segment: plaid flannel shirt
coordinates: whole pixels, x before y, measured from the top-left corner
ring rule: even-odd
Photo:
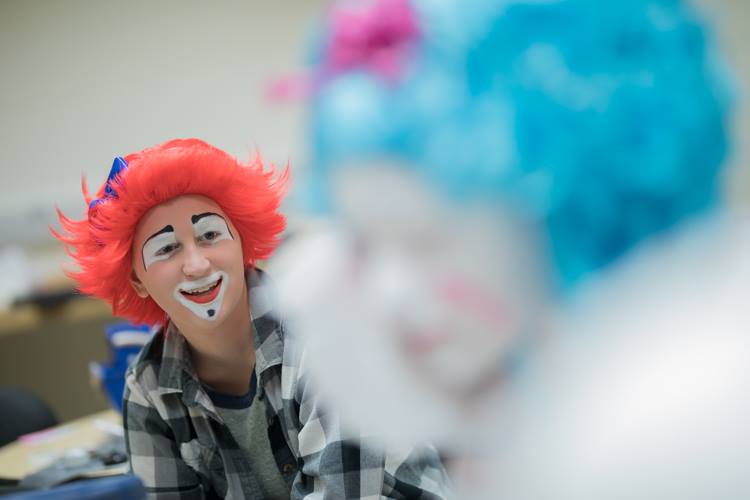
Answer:
[[[401,450],[385,449],[379,439],[345,434],[335,413],[321,406],[309,383],[301,344],[292,336],[286,335],[271,306],[269,290],[261,281],[262,272],[250,269],[247,280],[255,333],[258,398],[265,398],[269,437],[276,463],[294,499],[395,498],[433,499],[446,497],[449,481],[436,451],[430,446]],[[132,470],[144,483],[151,498],[171,499],[220,498],[241,499],[254,484],[252,472],[239,446],[221,419],[192,367],[184,338],[171,323],[147,344],[127,373],[123,412],[127,447]]]

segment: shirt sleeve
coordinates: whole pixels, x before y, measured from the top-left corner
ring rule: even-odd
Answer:
[[[304,363],[300,363],[295,390],[299,421],[298,441],[300,470],[293,484],[291,499],[340,499],[347,498],[437,499],[450,498],[450,482],[436,450],[432,446],[412,447],[399,450],[385,447],[382,439],[365,435],[348,425],[344,428],[337,414],[323,406],[306,381]]]
[[[131,371],[128,373],[124,395],[123,412],[126,446],[132,472],[140,478],[146,488],[148,500],[189,500],[205,498],[199,475],[184,461],[178,445],[175,441],[171,429],[160,415]]]

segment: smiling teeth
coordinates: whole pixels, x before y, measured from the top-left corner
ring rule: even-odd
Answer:
[[[183,290],[183,292],[190,294],[197,294],[205,292],[210,290],[216,286],[218,282],[218,281],[204,287],[196,289],[187,290]]]

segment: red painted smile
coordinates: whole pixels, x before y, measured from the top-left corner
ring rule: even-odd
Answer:
[[[216,283],[207,287],[190,292],[188,292],[181,290],[180,292],[186,299],[199,304],[205,304],[215,300],[219,292],[223,281],[221,277]]]

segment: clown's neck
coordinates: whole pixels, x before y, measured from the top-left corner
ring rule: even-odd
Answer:
[[[245,288],[243,296],[238,305],[222,323],[214,328],[204,331],[181,331],[188,342],[192,363],[201,382],[222,393],[234,395],[242,395],[247,393],[251,376],[255,363],[255,347],[251,322],[250,309],[247,298],[247,289]]]

